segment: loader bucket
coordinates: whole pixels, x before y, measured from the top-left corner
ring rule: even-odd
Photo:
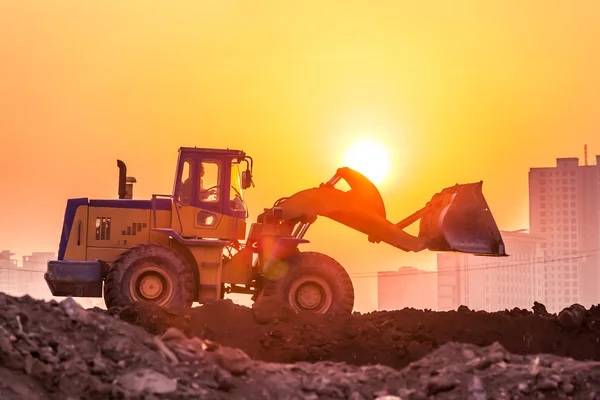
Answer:
[[[420,231],[419,236],[428,238],[427,248],[432,251],[451,251],[475,254],[485,256],[507,256],[502,237],[482,192],[482,182],[462,184],[447,188],[434,195],[429,203],[425,207],[421,216]]]

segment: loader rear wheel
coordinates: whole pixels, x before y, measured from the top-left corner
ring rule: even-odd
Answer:
[[[183,256],[169,246],[154,244],[142,244],[125,251],[115,262],[107,274],[104,286],[104,297],[107,308],[116,306],[121,307],[139,301],[150,303],[164,308],[182,308],[191,307],[196,291],[196,283],[192,269]]]
[[[312,312],[322,314],[351,313],[354,305],[354,291],[352,281],[342,265],[327,255],[315,252],[298,252],[284,260],[288,267],[288,273],[276,281],[267,281],[264,290],[264,296],[274,296],[279,300],[287,303],[297,312]]]

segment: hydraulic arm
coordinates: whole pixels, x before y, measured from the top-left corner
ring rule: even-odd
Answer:
[[[447,188],[436,194],[432,198],[424,207],[403,220],[395,224],[387,220],[385,207],[379,191],[372,182],[363,175],[350,168],[345,167],[337,170],[336,174],[327,182],[318,187],[301,191],[289,197],[279,200],[274,206],[280,208],[282,218],[291,230],[296,226],[292,236],[302,238],[311,224],[316,220],[317,216],[324,216],[366,234],[371,242],[383,242],[405,251],[417,252],[427,249],[434,251],[453,251],[492,256],[506,256],[503,240],[482,192],[482,182],[457,185]],[[420,229],[418,237],[407,233],[404,229],[420,219]],[[349,184],[350,190],[345,192],[334,187],[342,178]]]

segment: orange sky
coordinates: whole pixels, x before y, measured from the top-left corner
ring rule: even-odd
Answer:
[[[37,1],[0,3],[0,159],[2,196],[0,246],[22,254],[37,250],[57,251],[65,203],[68,197],[115,198],[117,190],[117,157],[126,161],[131,175],[137,177],[136,198],[171,191],[178,146],[242,148],[255,158],[256,187],[246,193],[253,217],[276,199],[327,180],[341,164],[343,148],[361,135],[370,135],[390,145],[396,174],[380,186],[390,220],[397,221],[421,207],[435,192],[454,183],[484,180],[484,192],[501,229],[527,228],[527,173],[530,166],[552,166],[556,157],[582,156],[585,142],[591,155],[600,154],[600,23],[600,3],[496,1],[435,2],[383,1],[275,2],[177,1],[86,2],[78,1]],[[392,269],[405,265],[433,268],[434,254],[411,255],[383,244],[373,245],[361,234],[330,221],[321,220],[309,230],[310,248],[325,252],[341,261],[351,273]],[[374,296],[366,285],[356,296]]]

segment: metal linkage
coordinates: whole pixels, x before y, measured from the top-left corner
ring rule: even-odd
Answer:
[[[307,231],[311,224],[311,223],[307,222],[299,225],[294,232],[293,235],[295,238],[302,239],[305,235]],[[326,184],[330,185],[335,186],[335,184],[341,180],[341,177],[337,174],[335,174]]]

